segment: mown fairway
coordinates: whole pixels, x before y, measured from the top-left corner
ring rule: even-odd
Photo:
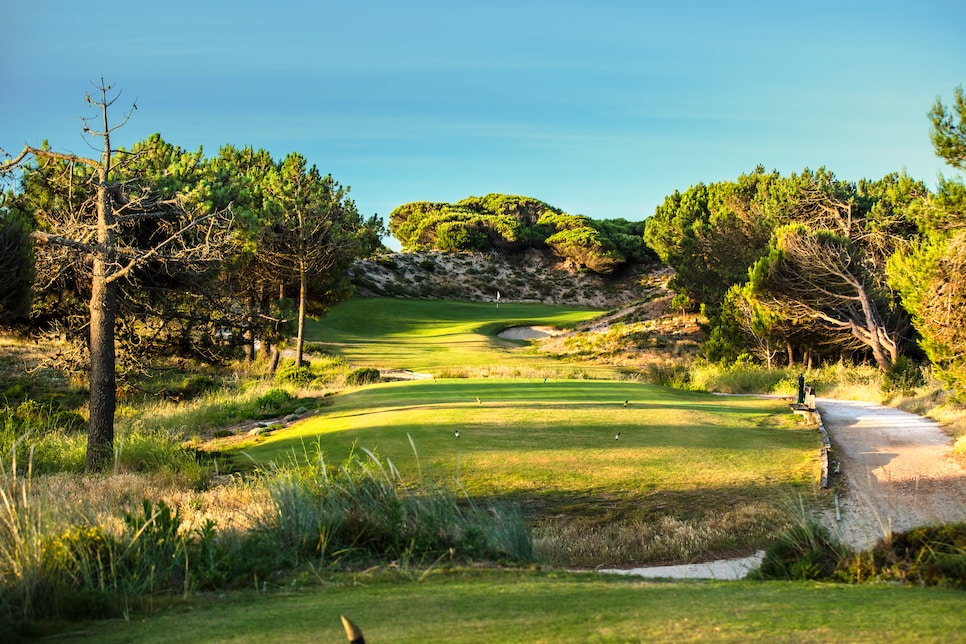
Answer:
[[[415,446],[422,469],[457,479],[472,495],[512,497],[555,513],[563,510],[588,517],[643,516],[656,512],[685,518],[746,502],[765,500],[778,503],[792,498],[791,491],[807,489],[815,478],[815,457],[819,446],[817,434],[797,423],[780,401],[690,393],[631,382],[524,379],[450,379],[376,384],[342,394],[315,416],[244,450],[259,463],[309,457],[321,450],[329,464],[340,464],[354,447],[364,447],[393,462],[405,474],[416,475]]]
[[[393,463],[405,478],[432,477],[481,499],[511,500],[540,526],[606,526],[629,522],[687,521],[692,530],[717,520],[717,535],[674,550],[698,557],[751,553],[795,499],[811,495],[818,477],[819,434],[803,426],[779,400],[717,396],[658,387],[628,380],[614,380],[616,372],[606,365],[595,370],[596,380],[585,379],[593,367],[559,362],[536,353],[524,343],[501,341],[494,335],[505,327],[528,323],[564,326],[594,313],[531,305],[500,305],[367,299],[346,302],[313,328],[313,337],[327,339],[332,349],[359,364],[444,374],[458,367],[471,374],[498,374],[502,377],[435,378],[381,383],[350,389],[330,398],[315,416],[269,436],[238,446],[239,461],[263,465],[322,457],[329,466],[340,466],[350,455],[363,456],[362,447]],[[597,553],[591,543],[570,561],[586,565],[675,558],[673,552]],[[517,377],[505,377],[508,365],[540,365],[540,369],[521,368]],[[565,378],[573,369],[580,369],[581,379]]]
[[[520,348],[526,343],[500,339],[496,333],[508,327],[522,325],[545,325],[566,328],[599,315],[603,311],[532,304],[504,304],[426,300],[399,300],[384,298],[358,298],[343,303],[328,313],[326,317],[307,326],[307,340],[325,344],[327,350],[348,360],[354,365],[431,372],[469,368],[545,368],[559,370],[567,366]]]

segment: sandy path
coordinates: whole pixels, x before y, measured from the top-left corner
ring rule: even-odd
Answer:
[[[830,523],[845,543],[863,550],[890,531],[902,531],[916,526],[966,520],[966,471],[951,455],[952,440],[935,422],[916,415],[871,403],[820,399],[816,403],[832,442],[831,460],[833,473],[837,465],[848,489],[841,499],[841,522],[832,517]]]

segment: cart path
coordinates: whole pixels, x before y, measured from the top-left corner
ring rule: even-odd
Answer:
[[[816,405],[832,443],[830,458],[832,471],[838,470],[846,485],[846,491],[841,498],[841,520],[837,521],[832,510],[827,521],[844,543],[856,549],[867,549],[885,535],[923,525],[966,521],[966,469],[951,455],[952,440],[935,421],[906,412],[872,403],[819,398]]]

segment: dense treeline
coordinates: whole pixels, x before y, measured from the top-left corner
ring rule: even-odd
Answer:
[[[749,349],[767,364],[779,359],[794,365],[797,356],[806,361],[831,355],[870,353],[881,367],[888,368],[902,352],[911,348],[913,337],[908,319],[895,292],[888,288],[885,268],[887,260],[917,233],[915,224],[906,214],[910,203],[928,192],[923,184],[901,175],[890,175],[878,181],[844,182],[823,169],[782,177],[759,168],[735,181],[693,186],[686,191],[669,196],[648,222],[645,239],[676,273],[672,283],[681,303],[701,306],[711,321],[714,332],[706,352],[710,358],[733,360]]]
[[[231,220],[215,240],[207,240],[218,252],[202,264],[164,253],[140,263],[120,284],[118,329],[119,357],[135,366],[148,356],[176,355],[218,362],[234,357],[240,347],[252,352],[257,343],[265,352],[296,331],[300,313],[320,313],[351,293],[346,270],[353,260],[381,248],[382,225],[378,217],[363,219],[345,189],[294,152],[279,161],[263,150],[225,146],[215,156],[184,150],[155,134],[126,150],[116,150],[119,160],[110,178],[130,204],[137,195],[141,210],[151,207],[153,215],[135,221],[133,209],[118,206],[117,229],[119,252],[154,247],[174,232],[174,223],[186,212],[197,218],[221,211]],[[30,245],[27,236],[31,230],[63,236],[82,234],[94,211],[95,173],[75,161],[38,158],[23,167],[16,187],[5,195],[0,243],[10,247],[0,267],[5,278],[0,320],[82,337],[90,294],[84,273],[90,272],[82,249],[56,244]]]
[[[539,200],[528,197],[498,194],[489,194],[483,197],[470,197],[455,203],[412,202],[398,207],[390,215],[389,229],[406,251],[437,250],[445,252],[460,251],[497,251],[512,253],[532,248],[549,248],[576,268],[607,274],[628,263],[640,263],[655,259],[643,241],[644,222],[630,222],[623,219],[597,220],[581,215],[570,215]]]
[[[696,185],[668,196],[647,221],[597,220],[570,214],[533,198],[495,194],[449,203],[414,202],[401,206],[391,213],[390,230],[407,250],[518,252],[530,248],[549,248],[576,267],[609,274],[624,263],[645,261],[656,255],[676,272],[671,284],[677,307],[704,312],[709,320],[709,337],[703,352],[709,360],[728,364],[750,360],[767,365],[811,365],[831,360],[870,362],[908,384],[920,377],[917,363],[930,362],[934,372],[954,390],[966,394],[966,312],[966,236],[966,189],[961,178],[941,178],[937,191],[901,172],[874,180],[844,181],[824,167],[784,176],[760,167],[731,181]],[[929,115],[933,126],[931,135],[937,154],[959,171],[966,165],[966,101],[959,87],[952,107],[937,101]]]
[[[206,159],[201,150],[188,152],[154,135],[126,150],[113,148],[110,135],[121,125],[112,125],[110,109],[119,96],[102,80],[96,94],[85,97],[96,114],[84,120],[84,132],[102,144],[98,159],[26,145],[20,154],[0,163],[0,178],[14,179],[15,187],[5,192],[0,210],[0,238],[14,259],[0,264],[0,323],[21,321],[32,330],[55,331],[77,340],[76,366],[86,372],[90,389],[87,470],[96,472],[112,461],[118,375],[139,375],[151,359],[174,356],[198,358],[212,364],[233,358],[243,344],[251,357],[258,342],[264,350],[297,333],[297,367],[301,364],[305,316],[309,311],[320,312],[349,295],[348,267],[353,260],[379,246],[383,227],[376,216],[364,221],[343,187],[294,152],[278,162],[263,150],[221,148],[217,157]]]
[[[841,181],[824,168],[783,177],[760,167],[734,181],[697,185],[669,196],[646,223],[645,241],[676,273],[671,285],[680,306],[700,308],[708,315],[711,333],[704,352],[709,359],[728,363],[747,359],[791,365],[833,359],[869,360],[907,382],[919,376],[915,363],[927,357],[935,374],[960,395],[966,394],[966,305],[966,232],[966,188],[961,177],[941,179],[936,192],[904,174],[891,174],[879,180]],[[963,171],[966,145],[966,101],[959,87],[953,107],[937,101],[930,113],[935,151],[954,168]]]
[[[0,324],[18,324],[83,340],[77,363],[111,373],[100,389],[113,391],[115,372],[136,374],[151,358],[177,356],[221,363],[244,351],[253,359],[258,345],[267,355],[281,340],[295,335],[299,363],[306,315],[319,314],[352,293],[347,270],[354,260],[383,249],[379,217],[362,218],[345,188],[294,152],[279,161],[263,150],[225,146],[211,157],[170,144],[156,134],[126,150],[110,147],[107,113],[109,87],[102,87],[102,107],[103,131],[84,130],[105,140],[100,160],[52,152],[45,144],[0,164],[4,176],[17,178],[0,206]],[[676,271],[671,284],[679,308],[704,311],[710,326],[704,356],[727,364],[750,360],[771,366],[838,360],[870,361],[907,382],[919,373],[916,363],[927,362],[953,392],[966,395],[966,232],[966,188],[961,177],[941,179],[937,190],[898,172],[876,180],[842,181],[825,168],[782,176],[759,167],[733,181],[696,185],[668,196],[647,221],[599,220],[568,213],[531,197],[494,194],[448,203],[411,202],[390,214],[389,229],[405,250],[520,252],[547,248],[576,268],[608,275],[626,264],[660,260]],[[930,113],[935,151],[957,170],[966,169],[966,100],[960,87],[951,107],[937,100]],[[96,358],[94,348],[111,348]]]

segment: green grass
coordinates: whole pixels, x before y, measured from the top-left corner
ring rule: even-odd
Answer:
[[[560,368],[560,363],[522,349],[526,343],[498,338],[496,334],[507,327],[523,325],[544,325],[565,328],[600,315],[600,310],[560,307],[537,304],[502,304],[497,308],[494,304],[432,300],[397,300],[385,298],[356,298],[340,304],[321,319],[307,325],[306,336],[308,341],[321,344],[328,350],[356,365],[435,372],[467,367]]]
[[[596,315],[595,311],[526,305],[363,299],[345,303],[310,328],[310,339],[356,366],[432,371],[438,380],[386,383],[352,388],[329,398],[316,415],[285,430],[234,447],[237,463],[249,457],[261,468],[324,454],[327,466],[338,466],[363,447],[388,460],[410,481],[433,480],[470,492],[476,502],[507,501],[535,522],[534,551],[553,567],[700,560],[754,551],[778,533],[774,515],[811,492],[817,477],[818,435],[797,422],[781,400],[710,396],[613,379],[614,368],[556,361],[494,334],[503,328],[521,324],[567,326]],[[193,594],[186,600],[154,595],[132,598],[132,620],[62,625],[76,639],[96,641],[344,641],[338,615],[344,613],[361,625],[369,642],[448,641],[611,641],[724,640],[797,641],[946,641],[961,628],[962,592],[882,585],[849,586],[810,582],[658,583],[616,577],[548,571],[467,568],[458,556],[444,554],[432,561],[399,559],[364,572],[339,572],[323,559],[312,559],[291,574],[274,567],[250,577],[254,590]],[[650,547],[676,541],[673,548],[631,551],[611,548],[646,539]],[[196,427],[201,418],[174,414],[164,422]],[[34,624],[36,634],[57,631],[56,624]],[[211,398],[204,408],[227,408],[227,400]],[[304,501],[320,486],[309,480]]]
[[[268,594],[249,592],[199,598],[184,606],[173,606],[146,620],[90,623],[72,634],[71,641],[124,642],[257,642],[346,641],[338,615],[345,614],[361,628],[368,642],[432,642],[743,641],[791,642],[952,641],[961,630],[963,595],[958,591],[877,585],[851,586],[804,582],[660,583],[595,575],[515,571],[443,571],[419,578],[421,583],[401,583],[366,574],[326,580],[323,585]]]
[[[383,383],[346,392],[312,418],[240,449],[257,464],[284,463],[293,458],[311,458],[321,449],[327,463],[341,463],[355,448],[364,447],[391,461],[403,475],[415,479],[422,470],[459,486],[476,498],[504,499],[519,503],[535,521],[539,533],[572,542],[574,531],[561,526],[560,519],[601,530],[613,522],[666,523],[670,519],[694,524],[666,528],[693,534],[696,525],[730,515],[734,525],[721,527],[715,536],[694,537],[685,557],[711,557],[753,551],[775,526],[748,527],[756,511],[767,524],[797,496],[811,496],[818,474],[816,459],[820,446],[818,434],[797,423],[780,401],[740,397],[724,398],[624,381],[587,381],[516,379],[454,379],[450,380]],[[653,546],[653,541],[670,541],[669,535],[651,534],[637,552],[619,554],[606,551],[600,543],[579,549],[546,545],[560,554],[547,554],[548,559],[571,565],[669,559],[675,556]],[[643,535],[645,526],[634,524],[631,529]]]

